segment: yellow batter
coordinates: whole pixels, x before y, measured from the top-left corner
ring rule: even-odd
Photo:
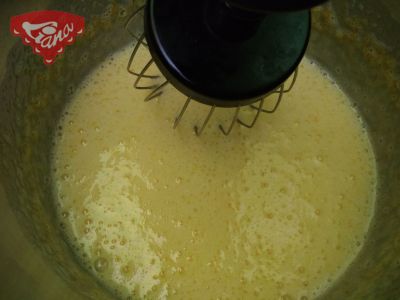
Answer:
[[[171,129],[174,119],[184,102],[184,97],[170,87],[157,101],[143,103],[146,92],[133,89],[134,78],[125,70],[131,49],[126,49],[112,57],[91,74],[76,94],[63,119],[54,154],[54,176],[60,216],[70,242],[85,265],[104,285],[125,299],[311,299],[320,294],[342,274],[362,247],[374,209],[376,175],[373,154],[368,138],[356,113],[343,93],[317,67],[305,59],[301,65],[299,79],[292,92],[286,96],[278,112],[272,115],[263,115],[253,130],[238,126],[229,137],[223,136],[216,126],[222,122],[227,127],[235,111],[220,109],[201,138],[193,135],[193,126],[202,122],[208,108],[198,104],[191,105],[177,130]],[[253,117],[254,110],[240,115],[244,119]]]

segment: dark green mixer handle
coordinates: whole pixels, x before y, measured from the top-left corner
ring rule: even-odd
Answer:
[[[281,86],[297,68],[305,53],[309,41],[311,26],[310,8],[325,1],[323,0],[191,0],[148,0],[145,11],[145,33],[147,42],[154,61],[167,80],[176,88],[190,98],[208,105],[223,107],[235,107],[248,105],[256,102]]]

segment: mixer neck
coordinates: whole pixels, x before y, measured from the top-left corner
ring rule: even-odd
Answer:
[[[326,0],[278,0],[280,1],[272,0],[223,0],[231,7],[235,7],[239,9],[258,13],[265,14],[269,12],[287,11],[291,11],[306,10],[323,3],[328,1]]]
[[[205,9],[205,22],[212,33],[222,40],[229,42],[241,42],[249,39],[255,35],[262,21],[270,14],[287,12],[299,10],[307,10],[314,6],[327,1],[325,0],[283,0],[279,1],[261,0],[209,0]]]
[[[231,7],[226,1],[222,0],[217,1],[213,0],[207,2],[205,17],[205,22],[212,33],[220,39],[229,42],[241,42],[247,40],[255,35],[261,23],[265,17],[265,14],[240,9],[236,7]]]

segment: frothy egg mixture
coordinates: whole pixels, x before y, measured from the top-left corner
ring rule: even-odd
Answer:
[[[186,99],[170,86],[159,99],[146,103],[142,101],[148,93],[133,88],[134,77],[125,71],[131,48],[127,48],[109,58],[87,78],[70,103],[61,122],[54,152],[54,177],[57,205],[68,239],[84,266],[121,299],[311,299],[323,293],[346,269],[362,247],[374,209],[376,172],[373,153],[367,135],[357,114],[344,94],[319,68],[306,59],[301,63],[298,81],[292,92],[286,95],[279,111],[271,115],[263,114],[253,130],[238,126],[227,138],[218,129],[219,123],[228,127],[235,110],[219,110],[200,139],[193,132],[193,126],[201,124],[210,108],[192,103],[177,130],[172,129],[173,121]],[[240,115],[243,120],[250,120],[256,111],[247,110]]]

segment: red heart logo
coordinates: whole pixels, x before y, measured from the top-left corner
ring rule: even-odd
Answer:
[[[37,11],[17,16],[11,17],[10,30],[12,34],[21,38],[24,44],[31,47],[34,53],[42,56],[46,65],[54,64],[56,56],[63,53],[66,46],[74,43],[77,36],[82,34],[84,30],[85,24],[84,18],[80,16],[60,11]]]

